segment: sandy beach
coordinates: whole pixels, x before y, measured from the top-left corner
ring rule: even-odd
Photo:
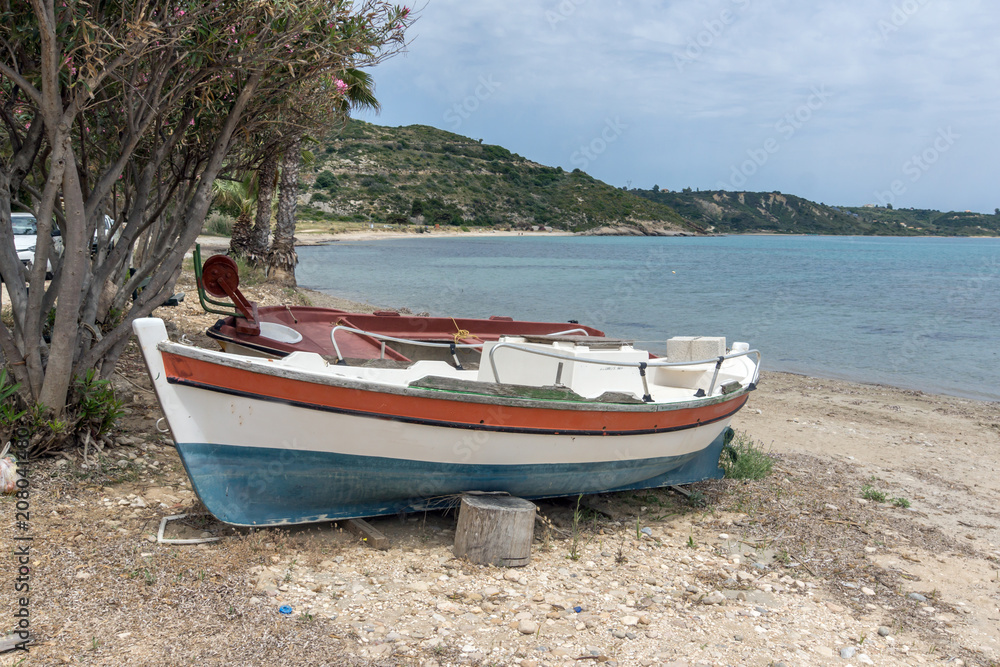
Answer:
[[[572,232],[554,230],[549,232],[515,231],[476,229],[465,232],[456,229],[442,228],[420,233],[413,231],[402,231],[374,228],[370,230],[330,233],[305,227],[296,231],[296,246],[311,246],[342,242],[404,239],[465,238],[485,237],[544,236],[575,236]],[[229,237],[202,235],[196,241],[203,246],[203,251],[223,252],[229,245]]]
[[[773,474],[759,483],[722,480],[694,485],[694,501],[667,490],[593,497],[584,522],[573,524],[573,499],[543,502],[530,566],[509,570],[473,565],[452,557],[455,514],[434,513],[372,520],[392,542],[388,551],[373,550],[336,524],[282,530],[234,531],[204,517],[171,527],[186,536],[221,536],[220,542],[183,546],[157,544],[155,533],[163,516],[201,511],[168,435],[155,429],[160,412],[141,361],[132,348],[113,380],[128,403],[121,434],[105,443],[97,460],[76,454],[32,463],[31,628],[36,641],[25,664],[150,665],[176,664],[559,665],[586,663],[686,666],[705,665],[995,665],[1000,656],[1000,404],[767,371],[733,426],[768,447],[777,460]],[[181,307],[158,309],[172,335],[211,347],[203,330],[217,319],[197,306],[192,276],[184,274],[178,287],[189,295]],[[302,289],[292,292],[267,285],[246,287],[249,298],[264,302],[373,309]],[[15,611],[14,564],[9,564],[5,612]],[[392,238],[380,232],[324,240]],[[25,655],[0,654],[0,665],[14,665]],[[14,502],[6,496],[3,507],[13,522]],[[6,530],[3,545],[12,550],[12,529]]]

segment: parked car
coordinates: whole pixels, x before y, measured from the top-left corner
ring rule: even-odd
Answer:
[[[19,258],[27,269],[33,266],[37,243],[37,221],[31,213],[12,212],[11,217],[16,250]],[[110,235],[115,221],[109,216],[105,215],[101,221],[103,228],[103,235],[109,251],[113,248],[120,233],[120,229],[114,236]],[[63,251],[62,237],[57,227],[52,230],[52,234],[56,254],[61,255]],[[99,231],[95,231],[91,249],[93,254],[97,252],[100,238]],[[47,260],[47,278],[51,278],[52,268],[51,260]]]
[[[19,258],[26,269],[30,269],[34,262],[37,243],[37,222],[33,214],[27,213],[12,212],[11,216],[15,247]],[[63,249],[61,236],[58,229],[54,229],[52,234],[56,255],[61,254]],[[46,277],[51,277],[52,267],[51,260],[47,260]]]

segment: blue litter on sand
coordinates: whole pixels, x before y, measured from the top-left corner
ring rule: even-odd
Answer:
[[[581,606],[577,606],[573,608],[574,612],[579,613],[580,613],[584,610],[583,609]]]
[[[279,609],[278,611],[282,614],[289,615],[291,614],[293,610],[291,606],[289,605],[282,605]]]

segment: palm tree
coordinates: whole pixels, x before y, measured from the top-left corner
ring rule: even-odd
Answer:
[[[254,266],[264,268],[266,264],[273,212],[273,203],[277,180],[277,158],[273,153],[269,153],[264,159],[258,169],[257,176],[258,188],[254,223],[249,242],[249,247],[246,256],[249,263]]]
[[[229,255],[245,257],[250,251],[250,237],[251,231],[250,218],[256,199],[255,194],[256,186],[254,176],[251,172],[245,175],[239,180],[216,180],[213,184],[214,197],[213,204],[217,206],[237,211],[237,218],[232,228]]]
[[[301,135],[294,138],[292,142],[286,149],[283,155],[278,185],[279,193],[274,237],[267,256],[267,276],[276,282],[292,286],[296,284],[294,268],[297,263],[297,254],[294,247],[295,213],[297,202],[297,186],[299,169],[301,162]]]
[[[294,270],[297,263],[297,254],[294,247],[295,215],[298,192],[298,175],[303,155],[301,148],[303,134],[293,137],[282,159],[276,225],[273,240],[267,255],[267,275],[277,282],[289,285],[296,285]],[[380,104],[374,96],[374,79],[367,73],[351,67],[342,72],[336,83],[339,94],[335,102],[335,112],[345,123],[351,109],[370,109],[377,113],[380,109]]]

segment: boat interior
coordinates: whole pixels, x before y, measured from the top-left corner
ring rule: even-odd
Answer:
[[[727,352],[724,337],[679,337],[667,341],[668,357],[656,358],[626,340],[575,335],[508,336],[463,348],[461,357],[448,342],[406,341],[407,352],[418,358],[403,362],[385,355],[378,359],[355,359],[298,351],[280,359],[255,360],[280,367],[380,384],[502,396],[617,403],[670,403],[733,393],[756,382],[760,357],[744,343],[737,343]],[[391,351],[398,343],[381,334],[372,334]]]

